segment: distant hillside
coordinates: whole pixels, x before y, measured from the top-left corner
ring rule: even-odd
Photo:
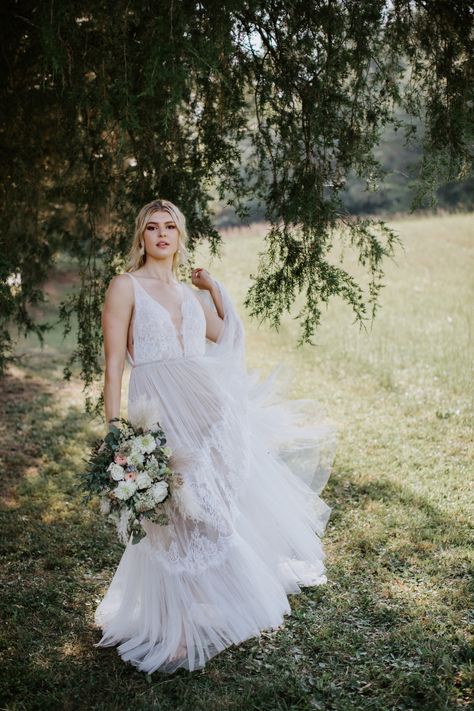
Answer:
[[[409,212],[414,195],[413,183],[417,175],[421,158],[421,149],[419,145],[406,146],[403,131],[389,127],[385,132],[380,143],[376,156],[387,173],[377,192],[366,191],[364,182],[355,176],[351,178],[343,195],[344,203],[349,212],[356,214],[371,214],[403,212]],[[439,207],[447,209],[471,210],[474,206],[474,176],[463,182],[445,184],[437,193]]]
[[[413,183],[416,178],[422,151],[419,145],[406,146],[403,131],[388,127],[383,135],[376,156],[385,170],[385,177],[376,191],[365,190],[365,182],[355,175],[350,176],[346,188],[342,194],[344,204],[349,213],[358,215],[363,214],[375,215],[382,214],[405,213],[410,211],[414,193]],[[437,192],[439,207],[448,210],[474,210],[474,177],[457,183],[448,183]],[[216,222],[219,227],[229,226],[242,223],[233,210],[221,202],[216,202]],[[257,201],[250,200],[247,204],[250,212],[247,222],[264,219],[264,211]]]

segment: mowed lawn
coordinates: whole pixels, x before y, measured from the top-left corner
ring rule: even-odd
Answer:
[[[281,628],[221,653],[200,672],[145,676],[121,661],[115,649],[95,649],[100,633],[93,627],[93,613],[113,574],[123,549],[94,507],[84,507],[74,485],[91,441],[104,427],[84,414],[80,381],[63,382],[62,369],[73,339],[62,340],[59,328],[50,333],[43,351],[32,338],[18,344],[19,361],[0,384],[3,414],[0,435],[2,509],[0,709],[135,709],[218,711],[348,710],[469,709],[473,703],[472,593],[473,589],[473,387],[474,219],[472,215],[408,218],[393,223],[405,247],[387,264],[380,310],[372,328],[360,332],[348,307],[337,301],[329,306],[313,345],[296,348],[298,331],[296,312],[285,317],[278,333],[247,318],[242,303],[263,244],[263,226],[226,232],[222,260],[209,260],[204,247],[194,265],[208,268],[230,290],[246,323],[248,366],[265,376],[280,361],[288,365],[291,375],[289,397],[315,397],[338,427],[338,446],[332,474],[322,496],[333,509],[325,537],[328,584],[291,596],[293,613]],[[45,314],[53,316],[55,305],[71,284],[71,275],[61,263],[48,286],[51,299]]]

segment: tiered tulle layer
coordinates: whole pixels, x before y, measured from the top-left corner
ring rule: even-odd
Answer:
[[[145,364],[133,369],[129,389],[129,417],[137,422],[159,420],[165,430],[179,470],[186,484],[174,503],[170,526],[162,527],[147,523],[147,536],[138,545],[128,544],[109,588],[96,613],[96,620],[104,632],[99,646],[117,645],[121,657],[146,672],[172,672],[180,667],[191,670],[201,668],[215,654],[264,630],[278,627],[291,611],[287,596],[305,586],[326,583],[323,548],[320,540],[332,509],[318,496],[327,481],[334,454],[335,427],[322,421],[322,413],[315,400],[286,400],[277,371],[264,381],[206,356]]]

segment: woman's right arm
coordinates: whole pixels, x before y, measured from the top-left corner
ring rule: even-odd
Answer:
[[[112,279],[106,292],[102,316],[102,325],[104,341],[105,366],[104,385],[104,401],[106,422],[114,418],[120,418],[121,387],[127,346],[128,331],[134,303],[133,285],[130,278],[124,275],[118,275]]]

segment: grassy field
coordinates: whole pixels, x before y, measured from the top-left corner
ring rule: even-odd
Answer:
[[[278,333],[247,319],[247,365],[264,373],[283,360],[293,371],[292,396],[310,395],[318,399],[339,428],[338,447],[333,472],[322,497],[333,509],[325,537],[328,584],[291,597],[293,613],[282,628],[220,654],[201,672],[145,676],[120,660],[115,649],[94,649],[99,633],[93,626],[93,610],[106,588],[123,550],[94,509],[81,506],[74,482],[98,424],[85,417],[80,382],[62,382],[62,367],[72,341],[63,342],[58,330],[52,332],[43,351],[30,339],[17,346],[22,358],[0,385],[4,416],[0,431],[2,486],[1,696],[0,709],[156,709],[160,711],[255,711],[459,709],[472,708],[473,650],[468,618],[472,615],[473,428],[473,392],[472,388],[474,227],[473,215],[399,220],[395,225],[404,245],[394,263],[388,263],[381,309],[371,331],[359,332],[346,305],[332,303],[317,334],[317,345],[296,349],[297,323],[288,315]],[[223,280],[240,307],[262,244],[262,228],[227,232],[222,262],[209,262],[204,249],[197,264]],[[50,313],[69,283],[70,276],[59,270],[50,283]]]

